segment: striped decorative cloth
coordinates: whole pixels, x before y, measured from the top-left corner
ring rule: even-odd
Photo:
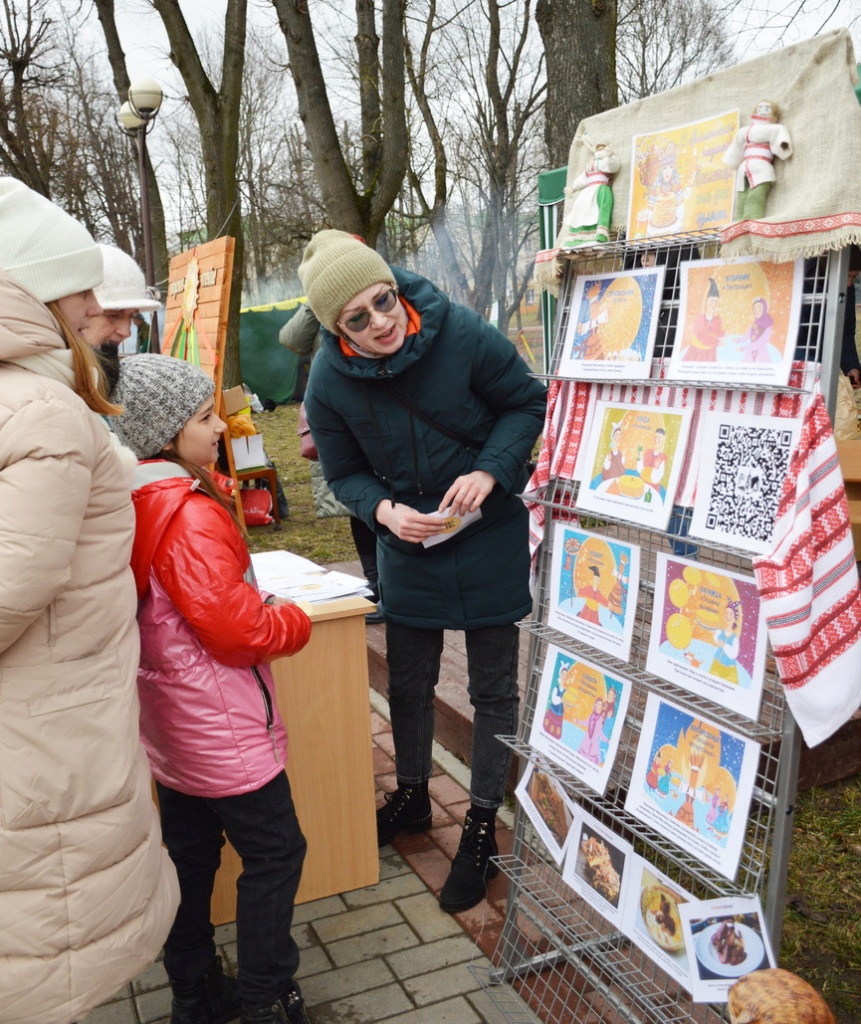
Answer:
[[[773,649],[788,704],[809,747],[823,742],[851,717],[861,704],[861,597],[846,498],[831,423],[819,388],[815,389],[805,411],[801,433],[782,492],[771,552],[754,560],[754,571]]]

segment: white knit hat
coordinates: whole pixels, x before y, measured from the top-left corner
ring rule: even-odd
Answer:
[[[0,268],[43,303],[92,289],[101,282],[103,274],[102,257],[98,247],[85,227],[53,203],[14,178],[0,176]]]
[[[110,398],[125,409],[122,415],[110,418],[110,425],[122,442],[132,449],[139,459],[157,458],[167,443],[173,439],[215,389],[214,381],[198,368],[183,360],[160,354],[141,354],[122,358],[119,362],[119,380]]]
[[[96,297],[101,307],[106,310],[137,310],[149,312],[161,309],[161,304],[147,286],[144,275],[133,258],[122,250],[114,246],[100,244],[99,248],[102,254],[104,267],[104,278],[102,284],[95,288]]]

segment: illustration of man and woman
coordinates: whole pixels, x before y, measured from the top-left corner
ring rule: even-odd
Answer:
[[[610,448],[604,460],[600,476],[604,480],[611,480],[622,476],[626,473],[621,447],[622,430],[620,424],[615,424],[612,429]]]
[[[646,783],[649,789],[658,792],[661,796],[666,797],[670,794],[671,788],[673,765],[672,759],[668,758],[663,764],[660,750],[655,753],[650,769],[646,777]]]
[[[724,612],[724,628],[715,631],[714,640],[716,651],[709,669],[711,674],[735,684],[739,682],[737,663],[740,647],[740,602],[728,600]]]
[[[588,305],[588,316],[577,324],[577,334],[575,342],[575,355],[584,360],[598,360],[603,359],[605,354],[601,334],[602,328],[608,321],[608,312],[601,300],[601,286],[599,282],[594,282],[588,289],[585,296],[585,300]]]
[[[718,348],[724,338],[724,330],[719,312],[720,292],[715,278],[709,278],[708,287],[702,310],[693,320],[690,340],[683,352],[683,360],[687,362],[715,362]]]
[[[739,340],[742,355],[744,362],[768,363],[772,361],[769,349],[773,330],[774,321],[768,310],[767,301],[759,296],[752,304],[753,314],[753,322]]]
[[[654,755],[652,764],[646,777],[646,783],[649,788],[664,797],[669,797],[671,790],[673,763],[669,757],[662,765],[660,751]]]
[[[653,448],[644,450],[639,449],[636,467],[637,471],[643,478],[645,482],[659,490],[662,482],[667,465],[667,457],[665,451],[666,431],[659,427],[655,431]]]

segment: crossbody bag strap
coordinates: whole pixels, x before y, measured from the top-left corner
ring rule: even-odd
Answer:
[[[468,438],[441,424],[426,413],[419,409],[393,387],[389,384],[387,392],[390,396],[413,415],[443,435],[455,441],[467,449],[477,451],[483,447],[483,442]]]

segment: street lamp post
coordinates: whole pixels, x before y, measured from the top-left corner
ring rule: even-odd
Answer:
[[[144,242],[146,283],[151,288],[155,288],[155,277],[150,205],[148,186],[148,161],[146,145],[146,136],[153,124],[162,102],[162,90],[158,83],[150,78],[141,78],[132,83],[128,90],[128,100],[121,106],[118,116],[119,123],[127,135],[135,137],[138,150],[142,226]],[[152,315],[150,334],[150,352],[159,353],[160,347],[157,310]]]

